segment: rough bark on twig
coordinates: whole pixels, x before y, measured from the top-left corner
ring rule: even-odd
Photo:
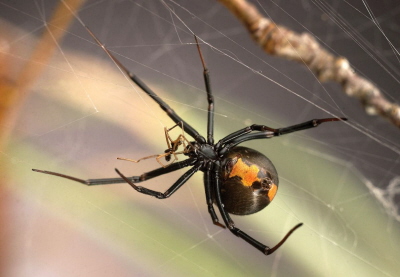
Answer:
[[[369,81],[358,75],[350,65],[349,61],[343,57],[337,57],[332,54],[322,47],[312,35],[308,33],[299,34],[290,30],[286,27],[274,24],[271,20],[261,15],[258,11],[255,6],[249,3],[245,0],[217,0],[228,8],[246,27],[253,38],[268,54],[277,56],[303,63],[312,70],[321,82],[332,81],[338,82],[342,87],[344,92],[349,96],[358,98],[368,114],[378,114],[389,120],[396,126],[400,128],[400,106],[389,101],[385,98],[377,87]]]

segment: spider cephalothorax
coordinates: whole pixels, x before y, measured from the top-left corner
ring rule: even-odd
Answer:
[[[301,226],[301,223],[292,228],[277,245],[271,248],[261,243],[236,227],[229,214],[246,215],[260,211],[272,201],[276,194],[278,186],[278,175],[271,161],[264,155],[250,148],[236,146],[246,141],[257,139],[266,139],[315,127],[324,122],[347,120],[343,118],[334,118],[316,119],[288,127],[275,129],[264,125],[252,125],[239,130],[228,135],[214,144],[214,101],[210,85],[209,74],[204,62],[196,36],[196,42],[203,67],[203,73],[207,95],[208,107],[208,113],[207,140],[202,136],[190,125],[186,122],[154,92],[136,76],[126,69],[100,42],[90,30],[86,27],[88,31],[94,39],[107,53],[124,73],[164,110],[175,123],[173,127],[164,130],[167,148],[163,154],[147,156],[137,160],[121,158],[120,159],[138,162],[145,159],[154,158],[160,163],[161,167],[138,176],[126,177],[116,169],[121,178],[90,179],[85,180],[54,172],[34,169],[34,171],[66,178],[89,186],[94,185],[111,184],[127,182],[138,192],[161,199],[168,198],[182,186],[194,174],[198,171],[204,172],[204,186],[208,210],[214,224],[223,228],[227,227],[235,235],[241,238],[257,249],[267,255],[272,253],[282,245],[295,229]],[[191,167],[171,187],[164,192],[155,191],[136,184],[180,169],[186,167]],[[178,127],[182,130],[181,134],[176,139],[172,139],[169,132]],[[215,203],[226,226],[220,223],[214,208]],[[184,155],[188,158],[178,162],[178,154]],[[195,140],[190,141],[186,138],[186,133]]]

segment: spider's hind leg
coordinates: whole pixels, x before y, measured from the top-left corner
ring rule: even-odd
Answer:
[[[294,231],[302,225],[302,223],[298,224],[291,229],[281,240],[278,244],[271,248],[263,244],[238,228],[236,227],[234,222],[229,215],[225,210],[223,206],[220,191],[220,173],[219,175],[220,167],[220,163],[216,162],[214,166],[213,177],[215,181],[214,194],[215,192],[215,200],[221,215],[225,223],[230,231],[236,236],[241,238],[254,247],[266,255],[269,255],[276,251],[288,238]]]
[[[212,173],[212,163],[208,163],[204,172],[204,181],[206,200],[207,204],[209,213],[213,222],[213,224],[222,228],[227,228],[222,224],[220,223],[213,206],[214,203],[212,193],[213,184]]]

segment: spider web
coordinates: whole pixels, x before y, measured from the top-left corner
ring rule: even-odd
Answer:
[[[52,17],[64,3],[59,1],[0,1],[1,30],[0,49],[2,95],[16,90],[21,100],[12,104],[7,117],[1,124],[3,136],[9,140],[0,151],[3,178],[1,208],[1,266],[6,276],[168,276],[397,276],[399,252],[400,190],[399,130],[383,119],[367,115],[359,103],[345,95],[338,84],[318,82],[307,67],[263,53],[253,42],[243,26],[217,1],[123,1],[87,0],[79,7],[67,26],[63,20],[72,14],[66,10],[52,21]],[[163,152],[166,148],[163,126],[172,127],[173,123],[152,100],[130,83],[81,25],[81,19],[116,57],[150,86],[183,118],[204,135],[206,131],[206,101],[201,67],[192,32],[202,40],[201,48],[210,74],[216,103],[215,139],[254,123],[275,127],[284,127],[315,118],[337,116],[350,118],[348,123],[326,123],[317,128],[267,140],[252,141],[242,144],[266,154],[274,163],[280,175],[280,192],[268,208],[252,216],[233,217],[237,226],[266,245],[273,246],[298,222],[304,223],[276,253],[266,257],[227,231],[213,225],[207,212],[201,173],[197,174],[169,199],[163,201],[137,194],[127,184],[89,187],[51,176],[33,173],[30,168],[50,170],[82,178],[98,178],[115,177],[114,167],[127,175],[138,175],[159,166],[155,160],[146,160],[137,164],[116,160],[117,157],[138,158]],[[399,103],[399,21],[400,5],[394,1],[305,1],[253,1],[263,15],[297,32],[310,32],[335,55],[347,57],[357,72],[377,85],[389,100]],[[184,171],[180,171],[142,183],[148,188],[165,191]],[[55,35],[60,31],[64,36],[61,40]],[[46,50],[35,55],[39,46]]]

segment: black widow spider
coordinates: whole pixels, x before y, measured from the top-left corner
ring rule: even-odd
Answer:
[[[198,171],[204,172],[204,180],[205,194],[209,213],[214,224],[221,227],[226,228],[219,220],[212,204],[216,204],[224,223],[233,234],[241,238],[266,255],[270,254],[277,250],[296,229],[300,227],[302,223],[298,224],[290,230],[278,244],[271,248],[261,243],[236,227],[229,214],[246,215],[258,212],[267,206],[273,199],[276,194],[278,186],[278,174],[272,162],[265,156],[259,152],[249,148],[236,146],[243,142],[258,139],[265,139],[315,127],[324,122],[348,120],[344,118],[334,118],[316,119],[288,127],[275,129],[267,126],[254,124],[234,132],[214,143],[214,100],[210,85],[209,72],[205,64],[196,35],[195,39],[203,69],[203,73],[208,104],[208,111],[207,140],[202,136],[144,83],[136,76],[130,72],[111,54],[90,30],[84,26],[96,42],[129,78],[157,103],[175,123],[175,126],[165,131],[168,147],[164,154],[145,157],[135,162],[145,159],[155,157],[162,167],[145,173],[139,176],[125,177],[122,173],[115,169],[121,178],[90,179],[85,180],[58,173],[35,169],[31,169],[34,171],[66,178],[89,186],[96,185],[113,184],[126,182],[139,192],[160,199],[164,199],[169,197],[180,188]],[[164,193],[146,188],[135,184],[175,171],[185,167],[192,167],[168,189]],[[170,139],[168,131],[178,126],[182,129],[182,134],[175,140]],[[174,162],[177,154],[182,154],[188,157],[186,160]],[[195,140],[190,142],[184,137],[183,130]],[[172,156],[173,162],[165,165],[160,162],[160,157],[169,162]],[[178,153],[177,150],[180,145],[184,146],[184,150]]]

